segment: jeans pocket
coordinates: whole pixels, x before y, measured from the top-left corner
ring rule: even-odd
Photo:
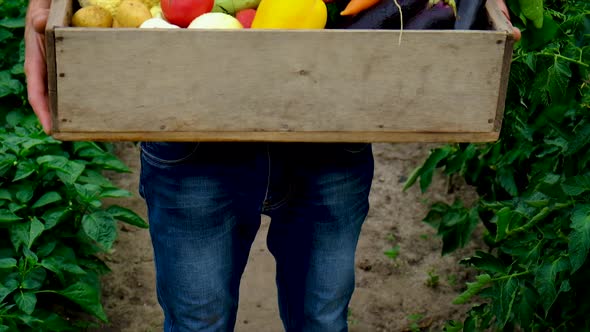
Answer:
[[[142,142],[140,146],[141,146],[142,157],[147,161],[157,165],[170,166],[181,164],[191,159],[196,153],[199,147],[200,143],[186,142]]]

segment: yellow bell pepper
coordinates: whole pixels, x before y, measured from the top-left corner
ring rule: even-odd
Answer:
[[[275,29],[324,29],[327,22],[327,8],[323,0],[261,0],[257,9],[255,17],[250,28]]]

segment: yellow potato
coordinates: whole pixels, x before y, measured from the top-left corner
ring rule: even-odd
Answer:
[[[113,20],[112,16],[109,11],[101,7],[97,6],[87,6],[89,7],[84,7],[76,11],[72,17],[72,25],[75,27],[111,27]]]
[[[115,15],[117,7],[118,7],[122,0],[77,0],[81,7],[85,7],[95,5],[102,7],[110,11],[113,16]],[[160,5],[160,0],[139,0],[142,2],[149,8]],[[259,0],[244,0],[247,1],[261,1]]]
[[[78,0],[79,3],[81,7],[85,7],[95,5],[95,6],[99,6],[106,9],[110,12],[113,17],[116,9],[119,4],[120,4],[121,0]]]
[[[140,0],[149,8],[151,8],[157,5],[160,5],[160,0]]]
[[[152,16],[150,10],[144,3],[138,0],[123,0],[118,7],[114,18],[120,25],[120,27],[126,27],[137,28],[145,21],[153,17]]]

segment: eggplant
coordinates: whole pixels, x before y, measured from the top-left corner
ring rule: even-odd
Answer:
[[[456,30],[470,30],[474,29],[479,26],[482,21],[486,0],[462,0],[457,3],[457,17],[455,21],[454,28]]]
[[[400,19],[400,12],[393,0],[381,0],[378,4],[355,16],[352,21],[341,27],[345,29],[397,29],[401,28]],[[402,9],[403,17],[406,19],[415,15],[426,7],[428,0],[397,0]]]
[[[423,10],[412,18],[404,25],[404,29],[413,30],[435,29],[440,30],[446,30],[453,29],[455,24],[455,14],[453,8],[447,5],[437,5]]]

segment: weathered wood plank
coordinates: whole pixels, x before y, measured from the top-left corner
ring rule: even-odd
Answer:
[[[486,1],[486,9],[491,25],[494,30],[506,33],[507,37],[505,43],[503,58],[502,75],[503,79],[500,81],[496,116],[494,124],[494,130],[499,131],[502,125],[505,108],[505,103],[508,85],[513,52],[513,47],[515,42],[513,29],[509,21],[500,8],[497,1]]]
[[[480,142],[497,140],[501,126],[513,43],[509,24],[494,1],[488,1],[486,7],[493,31],[403,31],[402,44],[398,45],[399,31],[375,30],[229,30],[164,30],[68,28],[72,12],[72,0],[54,0],[47,28],[49,82],[55,137],[66,140],[167,140],[260,141],[462,142],[469,141]]]
[[[151,31],[131,29],[56,29],[56,40],[60,119],[61,131],[149,131],[393,131],[472,132],[493,131],[496,115],[504,52],[504,43],[501,34],[490,33],[433,31],[405,32],[401,47],[397,43],[397,32],[391,31],[245,31],[199,31],[181,30]]]
[[[102,141],[205,141],[226,142],[237,141],[252,142],[257,141],[272,142],[398,142],[492,142],[498,139],[499,133],[495,132],[471,133],[450,133],[374,132],[255,132],[170,132],[165,131],[161,132],[62,132],[53,134],[55,138],[65,141],[83,141],[87,140]]]

